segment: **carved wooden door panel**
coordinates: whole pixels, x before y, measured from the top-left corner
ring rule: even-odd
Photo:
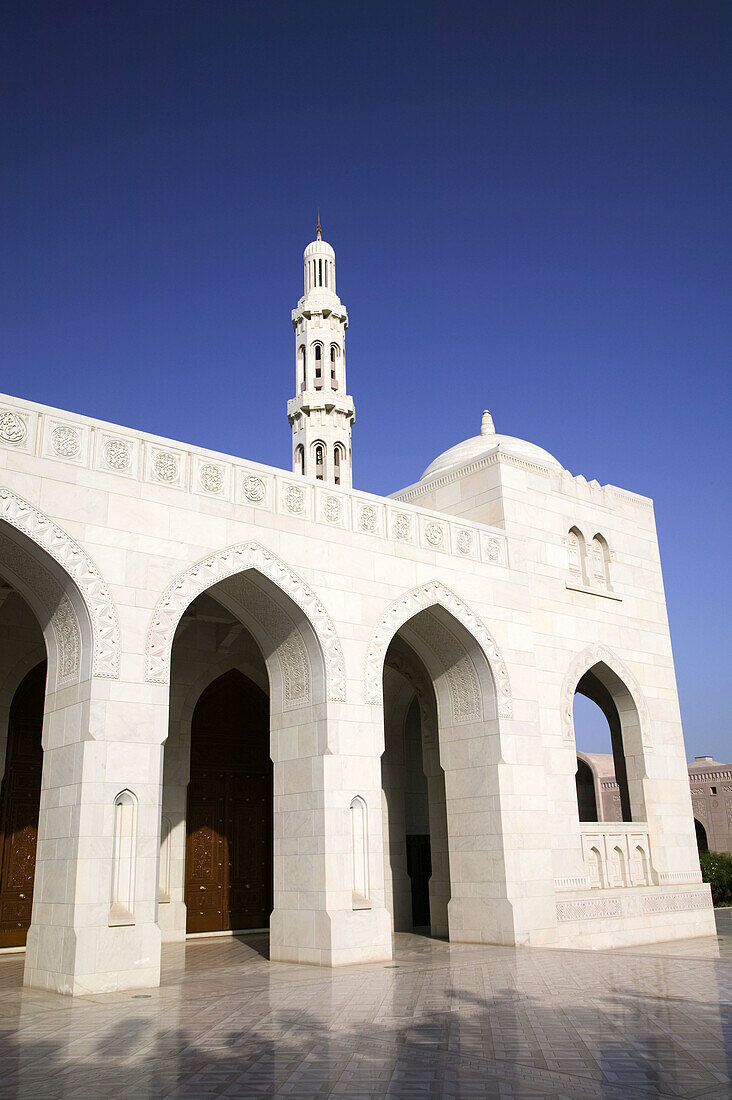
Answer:
[[[220,773],[205,772],[191,779],[189,788],[187,844],[186,864],[187,868],[186,883],[187,930],[191,932],[219,931],[229,928],[226,917],[228,902],[226,896],[224,798],[223,782],[225,777]]]
[[[272,907],[272,831],[273,799],[272,766],[269,754],[269,711],[267,698],[253,683],[236,670],[223,675],[202,693],[194,712],[191,730],[191,767],[188,798],[186,871],[187,932],[208,932],[267,927]]]
[[[5,772],[0,793],[0,947],[25,945],[31,918],[37,839],[43,753],[41,742],[45,690],[46,666],[44,661],[27,675],[17,690],[10,708]]]

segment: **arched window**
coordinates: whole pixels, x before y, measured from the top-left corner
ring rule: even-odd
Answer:
[[[315,389],[321,389],[323,384],[322,373],[322,345],[317,342],[314,346],[315,378]]]
[[[367,807],[365,801],[359,796],[355,796],[350,805],[352,857],[352,905],[354,909],[371,908],[369,896],[368,837],[367,814]]]
[[[321,286],[323,285],[323,263],[322,259],[318,259],[318,285]]]
[[[305,349],[304,345],[299,345],[297,356],[298,369],[297,367],[298,380],[300,384],[301,390],[305,390],[306,386],[306,364]]]
[[[304,457],[304,448],[302,443],[295,448],[295,459],[294,468],[296,473],[303,474],[305,473]]]
[[[338,387],[337,369],[339,353],[339,348],[333,343],[330,348],[330,366],[331,388],[337,391]]]
[[[314,444],[313,453],[315,468],[315,478],[319,480],[324,480],[324,471],[325,449],[324,444],[320,442]]]
[[[601,854],[597,847],[591,847],[589,854],[588,866],[590,881],[590,887],[593,889],[601,889],[603,885],[602,860]]]
[[[568,566],[570,575],[577,583],[582,584],[586,583],[585,555],[585,543],[583,535],[577,527],[572,527],[569,532],[567,537],[568,557]]]
[[[130,925],[135,924],[134,909],[134,898],[136,859],[137,799],[128,789],[118,794],[114,802],[114,834],[111,903],[108,921],[109,926]]]
[[[599,532],[593,538],[590,544],[590,564],[591,582],[594,587],[601,588],[609,588],[609,549],[606,541]]]
[[[341,465],[343,453],[342,447],[337,443],[334,448],[334,478],[335,484],[341,484]]]

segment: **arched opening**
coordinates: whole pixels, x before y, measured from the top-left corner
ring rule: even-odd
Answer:
[[[322,442],[318,442],[313,445],[313,459],[316,480],[324,480],[325,462],[325,446]]]
[[[334,483],[338,485],[341,484],[342,476],[341,469],[342,465],[343,449],[338,443],[334,447],[333,458],[334,456]]]
[[[447,936],[448,931],[447,905],[450,899],[450,880],[444,771],[440,765],[437,738],[437,708],[430,675],[419,657],[403,638],[397,634],[387,651],[384,674],[385,748],[382,757],[382,782],[384,817],[386,891],[395,931],[430,930],[433,935]]]
[[[334,390],[338,390],[337,365],[338,365],[339,349],[337,345],[331,343],[330,350],[330,368],[331,388]]]
[[[579,584],[585,584],[587,580],[585,541],[581,531],[577,527],[573,527],[569,530],[567,538],[568,558],[568,568],[570,576]]]
[[[188,932],[210,932],[267,927],[272,908],[272,858],[273,774],[269,743],[269,706],[267,694],[236,668],[219,676],[202,692],[194,709],[191,725],[190,766],[186,819],[186,865],[185,896]]]
[[[31,920],[36,858],[43,755],[42,736],[47,664],[44,659],[26,674],[12,696],[6,727],[5,765],[0,794],[0,947],[24,946]]]
[[[295,449],[295,453],[294,472],[300,474],[305,475],[304,445],[300,444]]]
[[[298,604],[273,581],[253,567],[218,580],[190,600],[180,616],[170,648],[169,736],[165,745],[162,814],[171,824],[165,841],[170,900],[159,905],[158,916],[164,940],[182,940],[186,934],[216,934],[272,928],[271,950],[291,958],[292,945],[314,949],[302,924],[302,909],[312,907],[313,842],[320,805],[315,799],[301,808],[302,837],[292,835],[293,800],[282,799],[275,807],[273,789],[279,775],[279,792],[302,791],[303,761],[317,756],[326,683],[323,653],[316,629]],[[291,572],[285,579],[294,586],[298,580]],[[265,564],[278,571],[265,554]]]
[[[299,345],[297,354],[298,372],[298,379],[301,392],[305,390],[307,385],[306,368],[306,354],[304,345]]]
[[[609,588],[609,563],[610,557],[608,543],[601,534],[596,533],[589,546],[589,562],[592,584],[599,588]]]
[[[578,809],[580,820],[645,821],[645,802],[643,788],[644,766],[638,712],[628,690],[617,675],[601,661],[582,675],[576,687],[573,702],[573,719],[576,747],[592,764],[592,769],[598,777],[594,819],[582,815],[590,812],[587,774],[578,763],[577,780]]]
[[[694,821],[698,851],[705,852],[709,850],[708,839],[706,830],[703,824],[695,817]]]
[[[385,617],[394,632],[383,656],[384,747],[382,773],[385,902],[396,932],[428,928],[431,935],[472,942],[501,942],[510,916],[500,884],[506,880],[500,842],[498,765],[500,758],[497,693],[483,646],[457,615],[462,616],[493,645],[483,625],[446,589],[433,585],[404,596]],[[428,598],[436,591],[456,608],[456,615]],[[409,619],[404,613],[412,606],[415,610]]]
[[[314,346],[314,365],[315,369],[314,374],[314,386],[316,390],[322,389],[323,385],[322,354],[323,349],[321,343],[316,343]]]

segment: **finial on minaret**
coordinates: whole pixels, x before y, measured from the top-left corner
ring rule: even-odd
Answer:
[[[480,431],[481,436],[495,434],[495,427],[490,413],[488,410],[484,410],[482,414],[481,430]]]
[[[316,225],[317,240],[320,241],[321,239],[321,225],[320,220],[319,209],[318,208],[317,217],[317,227]]]

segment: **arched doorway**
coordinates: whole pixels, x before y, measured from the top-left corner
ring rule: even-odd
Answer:
[[[235,668],[218,677],[200,696],[191,721],[190,774],[186,820],[187,837],[186,848],[185,897],[188,933],[234,931],[267,927],[272,909],[272,879],[273,770],[270,755],[269,698],[254,682]]]
[[[24,946],[31,920],[38,830],[43,754],[41,739],[42,733],[47,665],[43,660],[26,674],[14,694],[9,712],[5,769],[0,790],[0,947]]]
[[[709,849],[707,833],[705,827],[696,817],[694,821],[698,851],[706,853]]]

